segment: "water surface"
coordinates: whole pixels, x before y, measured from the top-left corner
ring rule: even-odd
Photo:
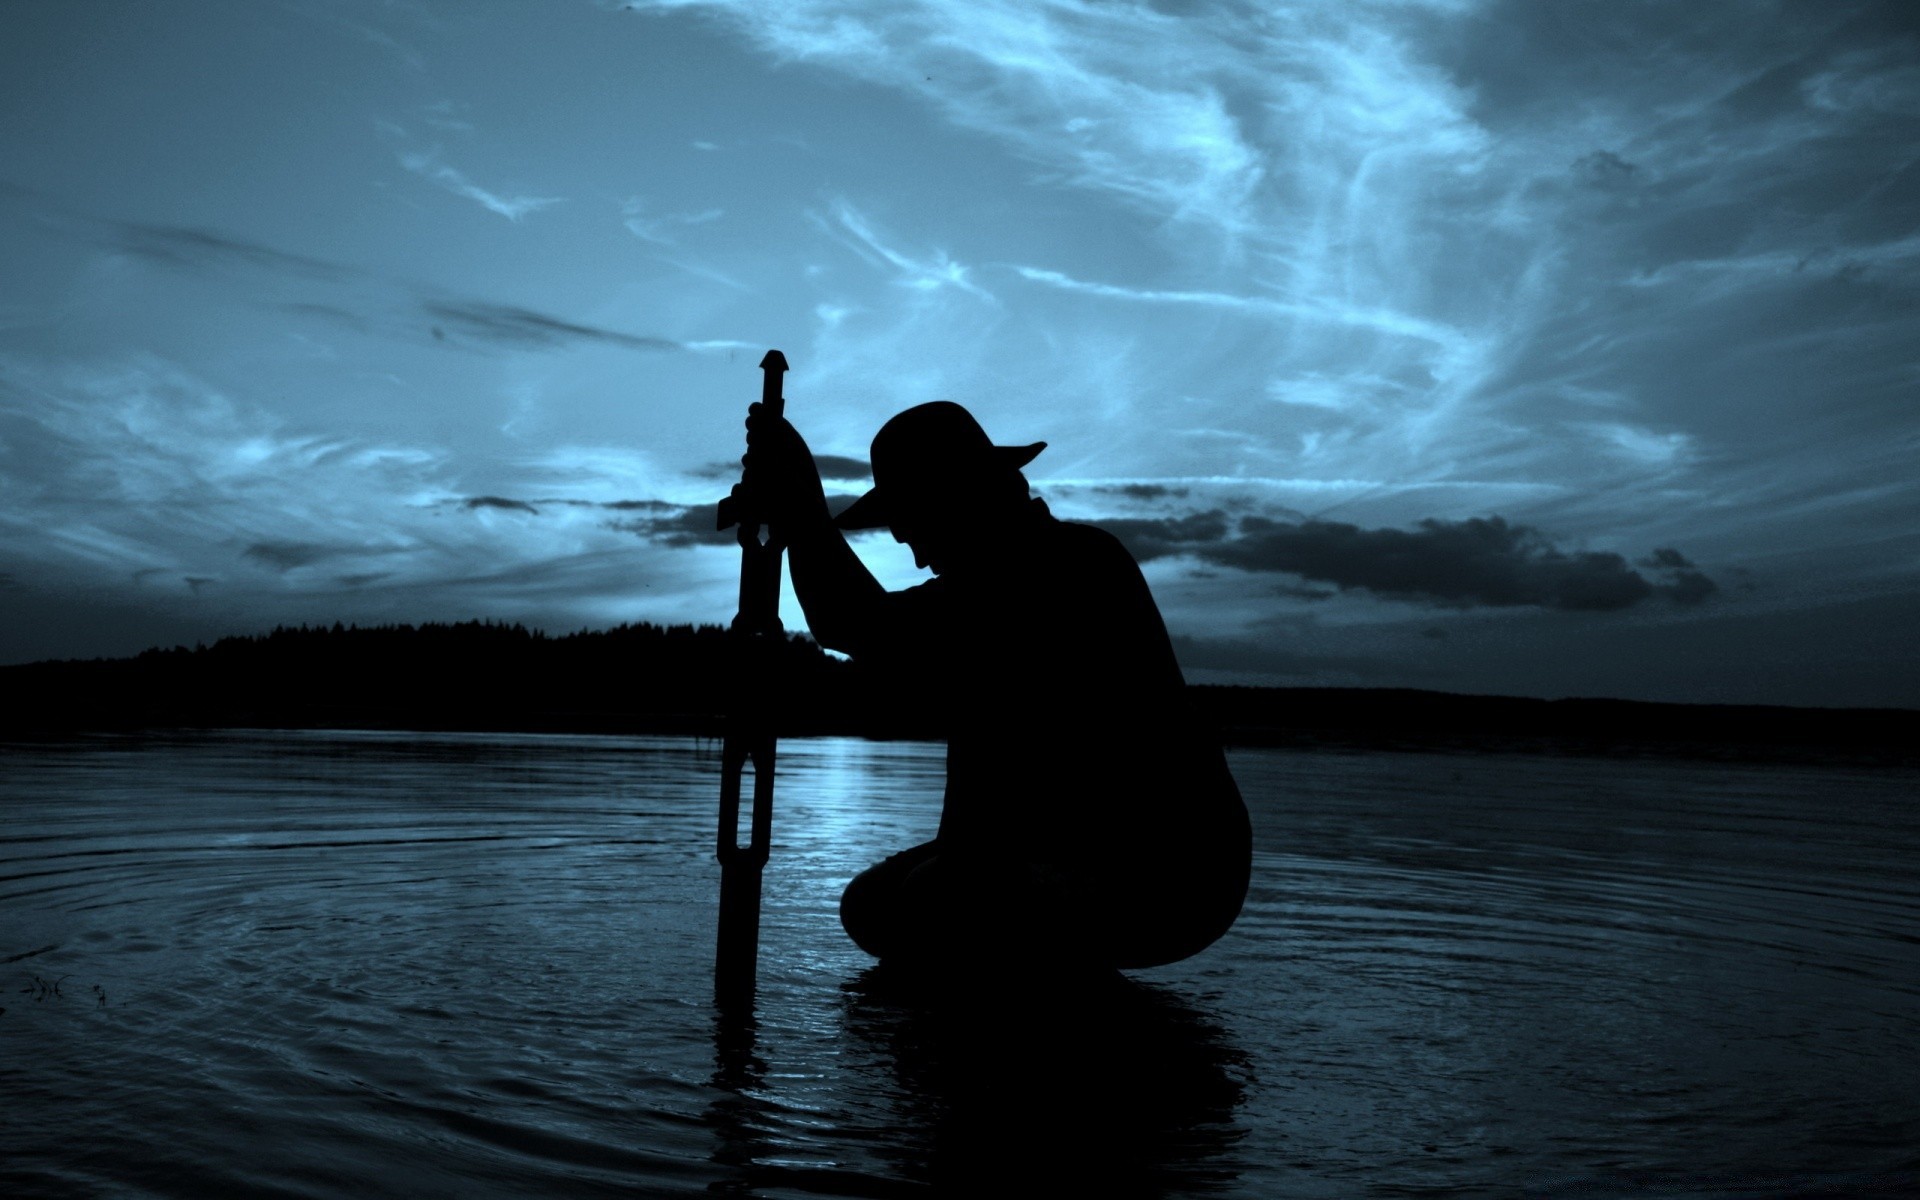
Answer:
[[[1255,818],[1257,866],[1246,914],[1228,938],[1190,962],[1148,973],[1099,1011],[1036,999],[1008,978],[1005,1008],[976,1026],[904,1006],[873,978],[833,917],[839,888],[867,863],[932,834],[943,773],[940,746],[822,739],[784,742],[755,1023],[719,1023],[708,1000],[717,869],[710,858],[719,761],[712,745],[671,738],[236,732],[75,740],[0,748],[0,1183],[10,1194],[142,1196],[918,1195],[946,1182],[970,1191],[1033,1172],[1106,1195],[1605,1194],[1659,1188],[1681,1196],[1847,1194],[1875,1184],[1920,1190],[1920,910],[1915,772],[1540,757],[1245,751],[1231,757]]]

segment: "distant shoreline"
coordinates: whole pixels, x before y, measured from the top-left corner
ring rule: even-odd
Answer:
[[[517,626],[474,622],[461,625],[281,629],[260,637],[224,639],[210,647],[153,650],[131,659],[49,662],[0,667],[0,695],[6,696],[0,739],[92,732],[223,728],[722,735],[731,701],[735,644],[719,626],[631,626],[554,638]],[[1920,766],[1920,711],[1899,709],[1818,709],[1464,695],[1406,689],[1195,686],[1188,690],[1198,715],[1226,744],[1345,751],[1514,752],[1755,762],[1811,762],[1866,766]],[[890,694],[877,697],[860,670],[796,636],[774,647],[764,673],[781,736],[831,735],[941,740],[939,725]]]

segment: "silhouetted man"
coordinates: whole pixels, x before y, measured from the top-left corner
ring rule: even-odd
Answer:
[[[788,422],[753,405],[747,423],[750,466],[774,524],[788,543],[793,584],[816,640],[872,670],[902,697],[933,702],[948,730],[948,779],[936,840],[894,855],[852,880],[841,901],[842,922],[857,945],[885,961],[962,970],[1011,960],[1037,966],[1145,967],[1178,961],[1213,943],[1236,919],[1247,888],[1251,851],[1247,814],[1220,749],[1197,729],[1162,619],[1136,562],[1112,535],[1090,526],[1056,520],[1019,471],[1046,445],[996,447],[965,408],[944,400],[911,408],[888,421],[872,442],[873,489],[833,520],[806,443]],[[900,592],[886,592],[861,563],[840,531],[885,526],[937,578]]]

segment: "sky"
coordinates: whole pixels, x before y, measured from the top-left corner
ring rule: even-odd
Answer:
[[[1565,3],[1558,0],[1352,0],[1342,3],[1025,0],[656,0],[538,3],[295,0],[165,5],[14,0],[0,26],[0,662],[111,655],[306,622],[516,620],[557,633],[630,621],[725,623],[733,613],[739,556],[710,507],[732,484],[765,349],[786,353],[788,410],[840,495],[862,491],[870,436],[891,413],[934,398],[965,403],[1002,444],[1049,443],[1026,474],[1058,516],[1111,528],[1143,564],[1191,681],[1744,703],[1920,707],[1920,10],[1907,3]],[[925,578],[883,530],[854,545],[889,587]]]

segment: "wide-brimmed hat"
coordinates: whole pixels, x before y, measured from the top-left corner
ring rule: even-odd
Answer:
[[[900,497],[932,497],[962,489],[1007,470],[1016,470],[1033,460],[1046,446],[1045,441],[1022,446],[996,446],[967,408],[951,401],[935,401],[912,407],[894,416],[876,433],[870,448],[875,486],[835,518],[838,526],[849,531],[891,526]]]

